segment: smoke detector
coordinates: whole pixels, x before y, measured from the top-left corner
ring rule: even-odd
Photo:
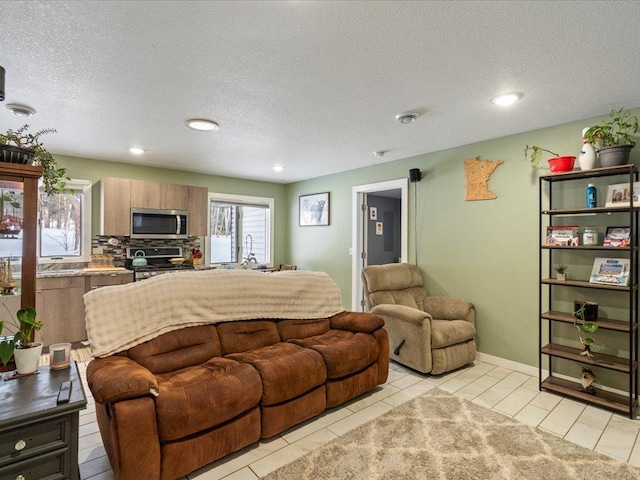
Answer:
[[[411,123],[417,119],[420,115],[419,113],[411,111],[402,113],[396,115],[396,120],[403,124],[407,124]]]
[[[11,111],[15,115],[21,117],[25,117],[27,118],[33,116],[36,112],[36,110],[26,105],[20,104],[12,103],[6,105],[6,108]]]

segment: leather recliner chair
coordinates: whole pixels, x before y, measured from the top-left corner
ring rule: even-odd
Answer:
[[[428,296],[423,286],[423,280],[419,269],[411,264],[368,265],[362,272],[365,302],[368,311],[381,315],[385,321],[385,328],[389,335],[390,359],[423,373],[439,374],[453,370],[473,362],[476,356],[475,329],[475,310],[473,304],[457,298]]]

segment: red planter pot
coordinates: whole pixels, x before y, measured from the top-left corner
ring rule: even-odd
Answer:
[[[562,156],[558,157],[555,157],[548,160],[550,172],[553,173],[558,173],[567,172],[573,170],[576,157],[574,156]]]

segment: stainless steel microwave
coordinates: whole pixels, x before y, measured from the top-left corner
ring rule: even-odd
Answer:
[[[131,208],[131,238],[170,239],[183,239],[188,237],[188,227],[189,215],[187,211],[154,209]]]

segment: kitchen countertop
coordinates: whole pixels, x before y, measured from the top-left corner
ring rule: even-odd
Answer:
[[[100,275],[104,276],[116,274],[117,275],[129,275],[133,274],[133,271],[120,267],[121,268],[116,267],[114,268],[92,269],[87,268],[81,269],[46,270],[41,270],[36,273],[36,278],[53,278],[79,276],[87,276]]]

